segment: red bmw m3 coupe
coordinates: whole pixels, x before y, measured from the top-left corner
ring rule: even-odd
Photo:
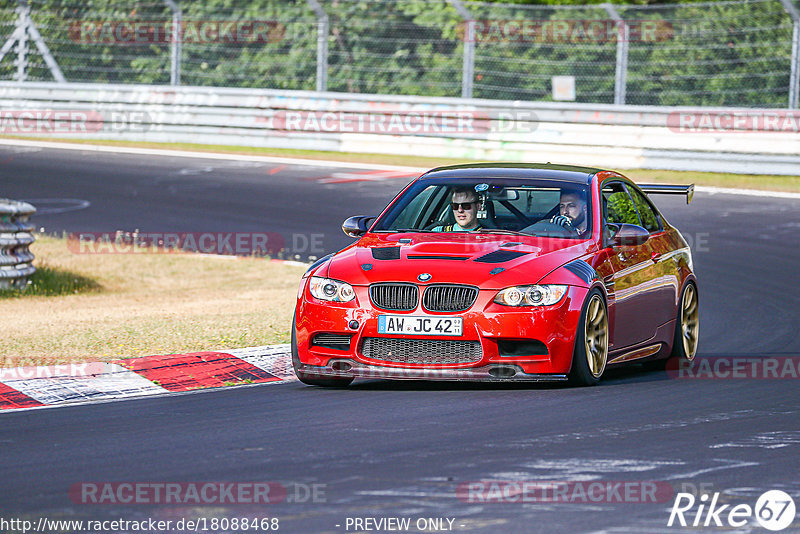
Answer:
[[[358,240],[347,248],[317,261],[302,278],[292,328],[292,359],[296,376],[307,385],[346,386],[356,377],[403,379],[509,381],[569,381],[578,385],[595,385],[608,367],[632,361],[662,363],[671,357],[693,360],[698,346],[698,293],[689,246],[678,230],[669,224],[647,195],[682,194],[691,202],[694,186],[638,185],[615,171],[548,164],[493,163],[450,166],[430,170],[408,185],[378,217],[355,216],[344,221],[343,231]]]

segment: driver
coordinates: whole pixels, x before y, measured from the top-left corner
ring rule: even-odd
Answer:
[[[474,231],[481,228],[477,218],[478,198],[476,193],[471,188],[465,187],[459,187],[454,189],[452,196],[451,208],[455,218],[456,224],[452,225],[440,225],[433,228],[432,231],[439,232],[457,232]]]
[[[581,190],[566,189],[562,189],[559,204],[559,213],[551,218],[550,222],[561,226],[579,235],[586,231],[588,219],[587,212],[587,205],[584,194]]]

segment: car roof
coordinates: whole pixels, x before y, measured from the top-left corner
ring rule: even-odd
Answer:
[[[453,165],[435,168],[422,175],[419,180],[450,178],[478,179],[493,178],[511,178],[528,179],[535,178],[555,180],[579,184],[587,184],[595,173],[599,172],[603,169],[565,165],[557,165],[549,163],[476,163],[472,164]]]

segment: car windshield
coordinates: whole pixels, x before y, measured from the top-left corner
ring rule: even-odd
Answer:
[[[463,232],[467,231],[576,239],[586,239],[591,233],[591,206],[586,185],[550,180],[524,180],[492,179],[463,181],[465,180],[421,180],[413,184],[378,220],[372,230],[378,232]]]

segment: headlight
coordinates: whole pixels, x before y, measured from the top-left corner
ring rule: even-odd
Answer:
[[[346,283],[327,278],[317,277],[311,277],[309,287],[311,294],[316,298],[322,300],[338,302],[347,302],[355,298],[355,293],[351,285]]]
[[[500,291],[494,299],[495,303],[508,306],[547,306],[555,304],[563,298],[567,291],[567,285],[531,285],[527,286],[516,286],[507,288]]]

